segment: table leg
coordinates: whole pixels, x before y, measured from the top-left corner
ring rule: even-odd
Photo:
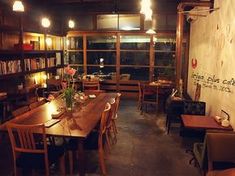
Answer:
[[[84,142],[81,138],[81,140],[79,140],[78,145],[78,168],[79,176],[85,176],[85,155],[84,146]]]

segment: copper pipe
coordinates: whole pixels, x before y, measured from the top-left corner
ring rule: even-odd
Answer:
[[[193,7],[211,7],[212,5],[212,3],[210,2],[182,2],[181,4],[180,2],[177,8],[178,13],[177,14],[177,20],[176,37],[176,87],[179,91],[179,82],[181,78],[182,60],[182,50],[183,32],[184,15],[185,14],[181,13],[184,9],[184,8],[188,6]],[[185,79],[184,81],[186,81]]]

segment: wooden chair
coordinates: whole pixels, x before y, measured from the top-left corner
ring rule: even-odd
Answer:
[[[45,169],[45,175],[49,176],[49,165],[54,163],[60,159],[60,167],[63,174],[65,174],[64,161],[64,151],[63,147],[49,146],[48,148],[47,144],[44,124],[28,125],[23,125],[12,123],[8,123],[7,128],[9,135],[11,143],[13,155],[14,165],[14,174],[17,175],[17,168],[28,169],[34,169],[32,170],[41,169]],[[37,131],[37,134],[34,132]]]
[[[147,113],[147,109],[148,105],[154,105],[156,107],[156,111],[158,111],[158,87],[156,86],[152,86],[147,83],[143,85],[143,93],[142,106],[146,105],[145,106],[146,111]],[[141,109],[141,113],[143,113],[143,106]]]
[[[83,91],[88,90],[100,90],[100,85],[99,80],[93,80],[91,81],[85,80],[84,79],[82,83],[83,87]]]
[[[106,175],[106,168],[104,160],[104,156],[105,146],[108,147],[107,145],[108,140],[107,135],[107,125],[110,112],[111,108],[111,106],[108,102],[101,116],[100,126],[99,127],[99,131],[95,130],[89,134],[89,135],[84,142],[84,146],[85,150],[98,150],[100,168],[102,175]],[[70,174],[73,174],[73,157],[75,151],[76,153],[75,157],[76,155],[78,158],[78,151],[77,153],[78,145],[77,140],[75,139],[70,139],[67,144],[66,147],[68,152],[69,158]]]
[[[143,87],[141,83],[142,82],[138,82],[138,107],[137,107],[140,111],[142,107],[143,93]]]
[[[42,99],[42,100],[32,103],[29,105],[30,110],[31,110],[37,107],[46,103],[46,99]]]
[[[12,110],[12,115],[15,117],[20,115],[30,110],[29,106],[24,106],[22,107],[21,107],[13,111]]]
[[[117,131],[116,121],[118,117],[118,114],[117,114],[119,107],[120,103],[121,93],[117,93],[117,95],[115,99],[115,108],[114,115],[112,117],[112,122],[111,120],[112,124],[112,128],[114,136],[113,141],[113,143],[116,143],[117,141],[117,137],[118,129]]]
[[[233,132],[220,132],[216,133],[207,133],[207,146],[208,166],[208,171],[212,172],[213,171],[217,169],[227,169],[231,167],[235,167],[235,152],[234,148],[235,144],[235,133]]]
[[[110,142],[111,138],[113,140],[116,134],[115,133],[112,121],[114,117],[115,115],[116,117],[116,111],[115,113],[116,109],[115,111],[116,107],[116,103],[115,98],[112,98],[110,102],[109,102],[111,106],[109,115],[108,116],[106,127],[105,135],[106,135],[107,144],[107,148],[110,153]]]

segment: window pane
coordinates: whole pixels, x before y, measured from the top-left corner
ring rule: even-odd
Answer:
[[[101,73],[105,75],[110,75],[112,73],[116,72],[116,68],[114,67],[106,67],[108,66],[101,68],[99,66],[95,67],[97,66],[88,66],[87,69],[87,74],[98,74],[96,73],[100,74]],[[111,76],[110,77],[111,79]]]
[[[140,30],[140,15],[119,15],[119,29],[122,30]]]
[[[122,51],[121,52],[120,59],[121,59],[120,61],[121,65],[149,65],[149,52],[141,52],[143,51],[139,52],[138,50],[138,52]]]
[[[75,49],[83,49],[83,37],[81,36],[77,37],[68,37],[67,40],[68,49],[72,50]]]
[[[103,65],[115,65],[116,63],[116,53],[115,51],[107,52],[102,52],[98,51],[94,52],[89,52],[88,50],[87,55],[87,64],[98,64],[99,66],[100,62],[101,57],[102,58],[104,59],[103,63],[105,64]]]
[[[148,36],[135,36],[129,35],[127,36],[121,36],[120,43],[121,41],[120,48],[123,49],[140,49],[145,50],[149,49],[150,41],[150,37]]]
[[[87,39],[87,49],[116,49],[116,36],[88,36]]]
[[[159,37],[155,38],[155,44],[154,46],[155,50],[170,51],[175,51],[175,44],[176,46],[175,39],[173,38],[157,38]]]
[[[121,67],[120,74],[121,72],[120,76],[120,80],[129,80],[127,79],[134,80],[149,80],[149,68],[137,67],[123,67],[122,69]]]
[[[117,30],[118,28],[118,15],[97,15],[97,29],[112,30],[110,29],[114,30]]]
[[[175,69],[173,68],[155,68],[154,71],[154,78],[157,79],[161,79],[174,80],[175,78]]]
[[[165,66],[174,67],[175,63],[175,53],[169,52],[159,52],[157,53],[156,51],[155,56],[155,65],[160,66]]]
[[[69,52],[68,54],[69,60],[70,62],[68,63],[73,64],[83,64],[83,52],[79,52],[78,51],[74,52]]]

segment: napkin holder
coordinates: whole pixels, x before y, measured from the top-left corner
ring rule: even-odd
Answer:
[[[57,111],[52,113],[51,116],[53,119],[56,119],[60,117],[64,112],[64,110],[57,110]]]

